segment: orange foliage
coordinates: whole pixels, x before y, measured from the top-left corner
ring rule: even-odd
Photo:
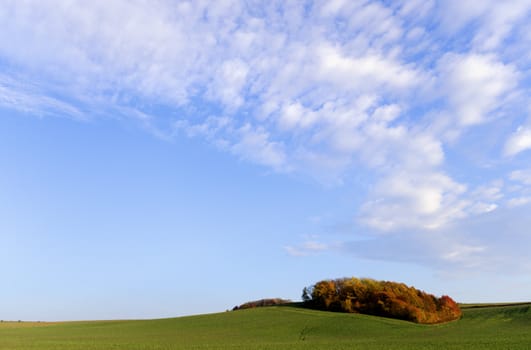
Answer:
[[[310,288],[305,288],[305,305],[322,310],[369,314],[406,320],[421,323],[433,324],[455,320],[461,317],[461,311],[456,302],[446,295],[439,298],[401,283],[385,281],[377,281],[370,279],[345,278],[341,279],[320,281]]]

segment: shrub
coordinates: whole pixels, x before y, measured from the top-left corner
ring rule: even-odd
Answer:
[[[259,307],[270,306],[280,305],[292,303],[292,302],[293,301],[284,299],[276,298],[273,298],[269,299],[262,299],[254,301],[247,302],[241,305],[233,307],[233,311],[242,309],[246,309]]]

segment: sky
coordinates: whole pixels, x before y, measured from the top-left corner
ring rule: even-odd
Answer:
[[[220,312],[247,301],[272,296],[300,300],[302,288],[323,279],[352,276],[399,281],[437,295],[447,294],[459,302],[530,301],[531,297],[531,73],[531,0],[294,1],[60,0],[41,1],[7,0],[0,3],[0,279],[0,320],[69,320],[154,318]]]

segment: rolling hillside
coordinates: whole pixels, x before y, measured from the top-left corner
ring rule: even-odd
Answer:
[[[7,350],[53,350],[97,350],[126,349],[130,350],[181,349],[528,349],[531,342],[531,304],[498,306],[476,305],[465,306],[462,320],[438,325],[420,325],[409,322],[364,315],[335,313],[303,309],[295,306],[268,307],[215,314],[168,319],[129,321],[106,321],[49,323],[0,323],[0,350]]]

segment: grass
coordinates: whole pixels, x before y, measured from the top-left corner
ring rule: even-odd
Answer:
[[[282,306],[243,310],[233,312],[168,319],[129,321],[105,321],[49,323],[0,322],[0,350],[21,350],[38,349],[49,350],[123,350],[212,349],[450,349],[529,349],[531,342],[531,304],[505,305],[475,305],[463,306],[464,315],[461,320],[440,325],[420,325],[407,322],[364,315],[333,313],[303,309],[295,306]]]

